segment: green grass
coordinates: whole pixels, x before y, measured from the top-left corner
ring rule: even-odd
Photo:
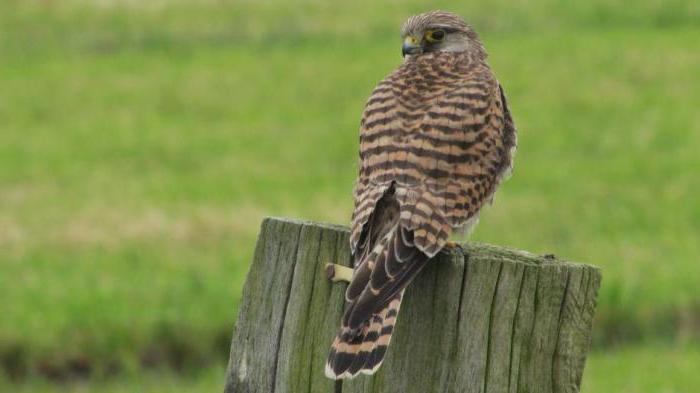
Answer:
[[[506,89],[520,135],[515,174],[498,192],[495,206],[486,210],[473,238],[600,265],[603,272],[595,340],[598,347],[622,340],[696,338],[700,319],[700,242],[699,156],[700,132],[700,52],[696,51],[700,25],[700,6],[691,1],[642,1],[630,8],[623,2],[594,1],[571,6],[559,1],[487,2],[448,7],[446,2],[327,3],[282,1],[226,3],[172,1],[146,6],[102,2],[102,7],[75,0],[66,2],[4,2],[0,7],[0,299],[8,299],[0,307],[0,363],[20,375],[46,370],[70,375],[70,364],[87,359],[96,374],[109,374],[113,367],[134,371],[153,363],[184,369],[220,364],[226,357],[229,336],[259,223],[264,215],[285,215],[347,224],[351,209],[351,190],[356,171],[357,129],[362,106],[374,84],[401,61],[397,34],[400,23],[412,12],[444,6],[466,16],[483,36],[492,65]]]
[[[4,383],[0,379],[0,389],[4,388],[8,391],[19,393],[86,393],[90,392],[111,393],[131,393],[135,392],[144,393],[188,393],[221,392],[224,386],[225,368],[220,366],[209,368],[191,375],[181,375],[170,372],[148,372],[137,375],[130,375],[122,378],[105,380],[99,379],[90,379],[60,383],[51,380],[41,379],[28,380],[21,383]]]
[[[697,377],[697,366],[700,362],[700,351],[696,348],[669,348],[652,345],[648,347],[635,347],[603,352],[595,351],[590,354],[584,376],[582,393],[695,393]],[[97,391],[107,393],[138,392],[147,393],[176,392],[187,393],[220,391],[223,386],[224,367],[211,367],[202,372],[184,376],[166,372],[148,372],[123,378],[106,380],[95,379],[57,384],[53,381],[38,379],[27,381],[20,384],[9,384],[0,380],[0,389],[6,388],[18,393],[40,392],[44,393],[63,392],[77,393]]]
[[[582,393],[605,393],[609,392],[622,393],[692,393],[697,390],[698,368],[700,361],[700,350],[696,347],[681,347],[669,348],[652,345],[648,347],[635,347],[605,352],[595,351],[588,358],[583,380]]]

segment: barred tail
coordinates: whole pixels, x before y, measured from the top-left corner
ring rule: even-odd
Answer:
[[[352,378],[361,373],[370,375],[377,371],[383,360],[389,345],[400,307],[402,296],[404,291],[402,290],[389,302],[385,308],[374,314],[354,334],[349,327],[342,327],[331,347],[325,369],[325,374],[328,378],[335,379]]]
[[[415,243],[427,233],[424,229],[419,233],[400,224],[400,206],[394,192],[392,185],[375,207],[353,253],[355,259],[352,279],[346,290],[346,307],[341,324],[341,329],[332,345],[326,366],[326,376],[332,379],[352,378],[360,373],[373,374],[381,365],[389,345],[405,288],[428,262],[430,257]]]

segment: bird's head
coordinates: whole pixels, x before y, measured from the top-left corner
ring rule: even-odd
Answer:
[[[444,11],[431,11],[410,17],[404,24],[401,31],[403,41],[402,52],[403,56],[434,52],[463,52],[472,51],[476,54],[482,54],[485,58],[485,51],[475,31],[458,16],[452,13]]]

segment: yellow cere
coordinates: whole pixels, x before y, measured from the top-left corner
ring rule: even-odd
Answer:
[[[415,36],[409,35],[405,37],[404,44],[412,46],[417,46],[419,43],[419,41]]]

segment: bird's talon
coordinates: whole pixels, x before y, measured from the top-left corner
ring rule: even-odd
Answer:
[[[458,243],[453,241],[447,241],[443,247],[440,251],[440,253],[445,255],[449,255],[455,250],[459,250],[463,251],[463,250],[462,246]]]
[[[350,282],[352,278],[353,269],[339,264],[327,263],[325,267],[326,276],[330,281],[335,282],[343,281]]]
[[[458,249],[462,249],[462,246],[458,243],[454,241],[447,241],[444,247],[450,250]]]

